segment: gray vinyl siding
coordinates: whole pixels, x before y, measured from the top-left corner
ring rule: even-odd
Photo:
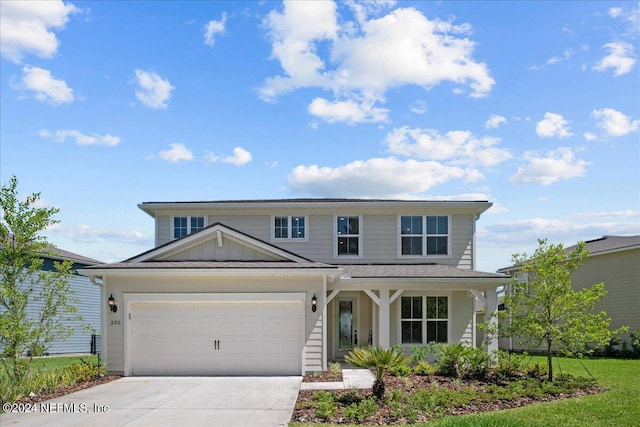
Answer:
[[[638,307],[640,303],[640,249],[629,250],[599,255],[590,256],[586,258],[581,269],[575,272],[573,276],[573,286],[577,289],[591,286],[597,283],[603,282],[607,293],[595,306],[596,310],[604,310],[611,319],[611,329],[616,329],[622,326],[628,326],[630,333],[640,328],[640,311]],[[622,337],[628,340],[628,333]]]
[[[62,321],[65,325],[73,327],[73,332],[71,336],[65,340],[57,340],[51,343],[45,352],[49,354],[84,353],[89,353],[91,348],[91,333],[99,334],[101,329],[100,316],[100,288],[90,283],[89,278],[77,275],[73,275],[69,281],[69,286],[75,296],[80,301],[76,305],[77,313],[83,317],[83,321]],[[40,313],[42,307],[42,303],[34,299],[39,293],[36,287],[31,295],[27,310],[28,314],[31,319],[37,319]],[[93,330],[85,330],[83,324],[89,325]]]
[[[335,234],[335,215],[360,215],[360,212],[352,210],[323,214],[314,214],[300,210],[264,212],[223,212],[207,215],[207,225],[218,222],[254,237],[314,261],[334,264],[383,263],[401,263],[412,264],[424,262],[432,262],[471,270],[473,266],[473,249],[474,218],[472,214],[451,215],[450,234],[450,257],[398,257],[398,215],[447,215],[446,212],[407,211],[385,212],[380,214],[366,213],[361,215],[362,257],[338,257],[334,256]],[[272,239],[272,227],[271,220],[273,215],[277,216],[296,215],[307,215],[307,239],[303,241],[285,241]],[[157,244],[164,244],[171,240],[171,232],[170,215],[157,216]],[[175,216],[203,215],[201,213],[176,211]]]

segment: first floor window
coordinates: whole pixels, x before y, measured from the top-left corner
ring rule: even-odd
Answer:
[[[204,228],[204,217],[194,217],[185,216],[183,217],[174,217],[173,230],[173,235],[175,239],[180,238],[192,233],[200,230]]]
[[[403,296],[401,299],[401,339],[403,344],[423,344],[431,342],[442,343],[448,343],[448,297],[444,296]]]

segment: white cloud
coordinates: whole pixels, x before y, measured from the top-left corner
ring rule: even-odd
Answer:
[[[3,57],[15,63],[20,63],[25,55],[30,53],[42,58],[51,58],[57,51],[59,42],[53,30],[63,30],[71,15],[80,11],[77,7],[70,3],[65,4],[61,1],[46,0],[48,1],[3,1],[1,5],[0,24],[0,52]]]
[[[618,7],[613,7],[609,9],[608,13],[610,17],[615,18],[616,18],[622,15],[623,13],[623,12],[622,8]]]
[[[485,128],[488,129],[498,128],[501,124],[507,123],[507,119],[501,115],[491,114],[489,118],[485,123]]]
[[[425,114],[427,110],[427,106],[426,102],[418,99],[410,109],[413,113],[418,114]]]
[[[308,111],[314,116],[331,123],[340,122],[345,122],[351,124],[366,122],[385,122],[388,118],[388,109],[374,107],[372,102],[365,102],[359,103],[355,100],[339,101],[330,102],[323,98],[315,98],[308,107]]]
[[[610,54],[606,56],[591,69],[600,72],[604,72],[611,68],[614,69],[614,77],[616,77],[629,73],[632,69],[636,61],[634,52],[634,48],[632,44],[622,41],[606,43],[603,47],[609,49]]]
[[[535,152],[525,152],[524,159],[527,163],[526,165],[519,167],[517,172],[509,180],[510,183],[515,184],[537,183],[543,185],[548,185],[556,181],[585,176],[586,174],[586,167],[589,163],[583,160],[576,159],[572,149],[567,147],[559,147],[558,149],[550,151],[543,157],[539,157]]]
[[[565,138],[574,135],[569,130],[569,123],[562,115],[554,113],[546,112],[544,118],[544,119],[538,122],[536,126],[536,133],[541,137],[556,137]]]
[[[248,163],[253,159],[251,153],[241,147],[235,147],[233,150],[233,156],[228,156],[223,158],[222,161],[228,163],[238,166],[242,166]]]
[[[63,142],[69,138],[75,140],[76,144],[83,146],[84,145],[95,145],[114,146],[118,145],[121,141],[120,137],[109,135],[111,134],[100,135],[96,133],[92,133],[88,135],[74,129],[68,130],[57,130],[53,132],[46,129],[39,130],[39,135],[44,138],[53,139],[57,142]]]
[[[154,72],[137,69],[135,70],[136,82],[139,86],[136,92],[136,96],[141,103],[149,108],[158,109],[167,109],[167,100],[171,97],[171,93],[175,88],[170,83],[168,79],[164,79]]]
[[[578,242],[598,238],[605,235],[636,235],[640,233],[640,211],[629,211],[619,212],[613,211],[611,212],[591,212],[556,218],[527,218],[518,220],[501,222],[490,225],[483,230],[479,230],[479,234],[486,235],[488,231],[492,238],[493,242],[502,245],[506,243],[524,243],[535,245],[538,238],[547,238],[554,243],[562,243],[566,246],[570,246]]]
[[[391,153],[431,160],[442,161],[447,161],[454,165],[459,165],[489,167],[496,165],[513,157],[508,150],[497,147],[501,139],[488,137],[478,138],[468,131],[450,131],[443,135],[432,129],[412,129],[406,126],[401,128],[397,128],[388,133],[385,141]]]
[[[169,149],[165,151],[160,151],[158,155],[163,160],[176,163],[182,161],[191,161],[194,157],[192,153],[184,144],[180,143],[171,143]]]
[[[433,187],[451,180],[464,178],[466,174],[465,169],[443,165],[437,162],[409,160],[401,161],[393,157],[387,158],[375,158],[364,161],[355,161],[340,167],[321,167],[317,165],[306,166],[302,165],[295,168],[288,176],[288,183],[293,192],[306,195],[321,195],[325,197],[376,197],[409,198],[415,194],[423,193]]]
[[[252,154],[248,151],[241,147],[235,147],[233,150],[233,155],[223,157],[210,152],[205,156],[205,160],[211,163],[222,162],[232,164],[236,166],[242,166],[251,162],[252,158]]]
[[[59,224],[55,224],[48,227],[47,231],[54,235],[61,236],[69,239],[74,242],[83,243],[89,243],[110,242],[117,241],[126,243],[145,244],[152,243],[152,237],[137,231],[127,230],[99,229],[89,225],[81,224],[70,226]]]
[[[610,17],[614,19],[620,18],[628,23],[628,28],[623,35],[631,37],[632,38],[640,34],[640,9],[637,5],[632,2],[628,2],[631,6],[627,11],[619,7],[613,7],[609,9],[608,13]]]
[[[495,83],[485,64],[474,61],[472,56],[475,45],[467,36],[470,30],[468,24],[456,25],[438,20],[430,20],[417,10],[410,8],[399,8],[378,19],[369,19],[369,13],[378,13],[393,3],[385,3],[374,7],[365,3],[349,4],[356,15],[356,22],[348,21],[348,17],[337,14],[335,2],[294,2],[285,2],[282,12],[272,11],[264,22],[272,41],[272,57],[279,61],[284,73],[265,80],[259,90],[260,98],[269,101],[298,88],[319,88],[333,91],[336,100],[314,100],[313,107],[333,121],[346,121],[338,118],[346,116],[356,122],[363,113],[371,121],[387,121],[387,115],[373,105],[385,101],[384,95],[391,88],[407,85],[417,85],[427,89],[444,82],[454,83],[456,92],[467,86],[471,88],[470,97],[486,96]],[[326,59],[321,55],[325,50],[329,52]],[[348,107],[349,112],[335,112]],[[368,105],[364,112],[359,106]]]
[[[592,115],[597,121],[597,125],[601,128],[605,130],[608,135],[613,136],[623,136],[629,133],[636,131],[640,125],[640,120],[633,120],[629,117],[618,111],[610,108],[606,108],[598,110],[593,110]]]
[[[569,59],[574,56],[575,52],[571,49],[567,49],[563,52],[563,56],[555,56],[546,61],[548,65],[552,65]]]
[[[215,42],[215,36],[218,34],[223,34],[225,30],[225,26],[227,18],[227,14],[223,12],[221,21],[212,20],[208,22],[204,29],[204,43],[209,46],[214,46]]]
[[[584,131],[583,136],[586,141],[593,141],[597,139],[597,137],[594,133],[590,132],[585,132]]]
[[[54,78],[49,70],[36,67],[23,67],[22,71],[23,75],[21,84],[14,87],[16,88],[29,90],[35,92],[35,98],[39,101],[53,105],[59,105],[65,103],[70,103],[74,101],[73,89],[69,88],[64,80]]]

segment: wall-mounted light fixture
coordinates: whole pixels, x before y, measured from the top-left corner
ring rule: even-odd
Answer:
[[[315,294],[314,294],[311,300],[311,306],[312,312],[316,312],[317,308],[317,302],[318,300]]]
[[[115,300],[112,293],[108,299],[108,304],[110,311],[114,313],[117,312],[117,305],[115,304]]]

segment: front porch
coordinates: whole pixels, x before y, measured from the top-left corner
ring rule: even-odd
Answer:
[[[401,345],[408,353],[412,345],[422,345],[430,342],[443,343],[466,343],[474,347],[483,346],[490,353],[498,348],[496,339],[485,343],[477,330],[477,311],[484,308],[485,312],[480,321],[496,322],[494,314],[497,310],[497,287],[505,284],[508,279],[501,275],[461,270],[455,268],[430,265],[416,266],[345,266],[343,276],[337,281],[326,286],[325,299],[321,301],[326,361],[341,361],[348,352],[356,346],[377,345],[385,347]],[[431,277],[417,276],[431,273]]]

